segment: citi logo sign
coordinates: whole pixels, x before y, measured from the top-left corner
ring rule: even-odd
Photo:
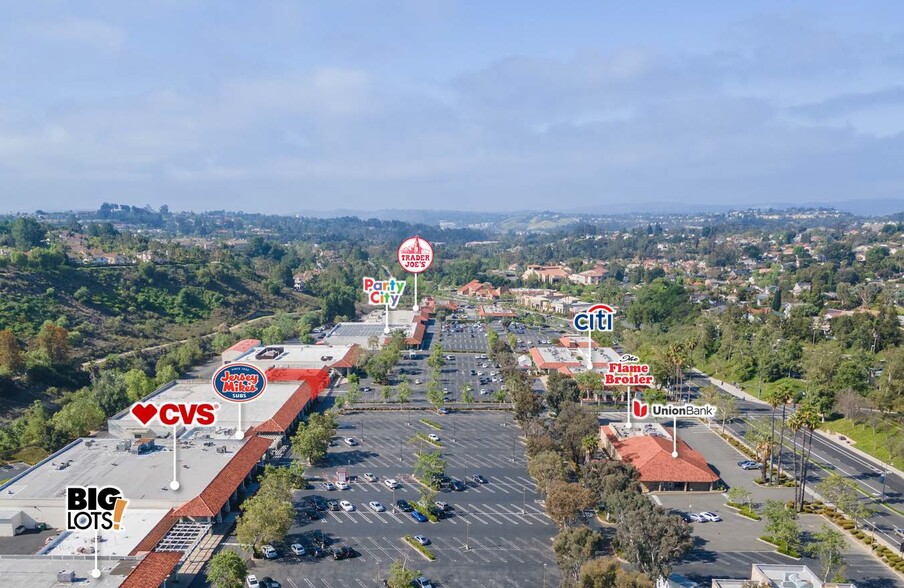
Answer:
[[[616,311],[610,306],[603,304],[597,304],[592,306],[585,311],[576,313],[573,318],[573,327],[579,332],[597,331],[604,332],[609,332],[613,331],[613,318]]]
[[[641,420],[651,417],[656,418],[691,417],[704,418],[715,418],[717,411],[716,407],[709,405],[677,404],[655,404],[651,405],[636,398],[632,400],[631,411],[632,417]]]
[[[141,423],[145,425],[155,420],[164,425],[169,426],[182,425],[187,427],[194,426],[210,426],[216,423],[216,413],[220,406],[216,403],[166,403],[158,405],[154,403],[135,403],[130,410],[133,416]]]

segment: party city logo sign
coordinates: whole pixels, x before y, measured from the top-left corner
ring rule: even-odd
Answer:
[[[368,302],[373,305],[385,305],[391,309],[395,309],[399,302],[405,290],[406,282],[393,279],[381,281],[368,277],[363,277],[363,289],[368,298]]]
[[[632,400],[631,413],[632,417],[636,419],[645,419],[649,417],[658,418],[688,417],[705,418],[715,418],[717,410],[715,406],[709,405],[675,404],[653,404],[651,405],[636,398]]]

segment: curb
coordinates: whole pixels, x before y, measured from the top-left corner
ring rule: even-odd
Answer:
[[[865,460],[878,467],[882,467],[886,469],[888,473],[893,473],[904,479],[904,472],[890,464],[888,464],[856,447],[854,443],[848,444],[837,439],[838,434],[833,432],[816,429],[815,433],[819,434],[821,438],[850,451]]]

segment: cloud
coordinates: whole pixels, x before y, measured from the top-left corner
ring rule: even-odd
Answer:
[[[49,41],[60,42],[92,47],[96,49],[110,51],[119,49],[126,41],[127,35],[124,30],[98,19],[76,18],[69,17],[55,22],[46,22],[30,26],[29,30],[38,38]]]
[[[904,86],[892,86],[882,89],[868,92],[844,93],[813,103],[799,105],[789,109],[792,113],[814,119],[821,120],[844,116],[852,113],[879,108],[904,105]]]

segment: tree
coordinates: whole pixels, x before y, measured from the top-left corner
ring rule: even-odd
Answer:
[[[417,489],[420,497],[418,503],[427,513],[433,512],[436,508],[435,499],[437,492],[434,488],[421,486]]]
[[[622,516],[616,531],[616,540],[620,551],[631,564],[652,580],[661,576],[668,577],[673,566],[693,544],[690,527],[680,516],[666,514],[662,509],[655,507],[639,494],[642,501],[638,507],[627,510]]]
[[[569,402],[563,405],[555,421],[554,428],[561,443],[565,457],[576,463],[580,461],[583,451],[583,440],[587,435],[599,435],[599,422],[596,413],[578,404]]]
[[[381,397],[384,403],[388,402],[392,397],[395,389],[391,386],[383,386],[381,389]]]
[[[587,562],[581,567],[578,584],[579,588],[654,588],[654,583],[641,574],[623,569],[617,560],[609,558],[596,558]]]
[[[411,570],[406,568],[403,562],[396,560],[390,565],[389,576],[387,582],[389,588],[409,588],[413,585],[416,578],[421,575],[420,571]]]
[[[442,368],[445,364],[445,359],[443,355],[443,349],[440,343],[432,346],[431,354],[428,358],[427,363],[431,368]]]
[[[820,562],[823,574],[823,582],[827,582],[829,578],[841,572],[844,566],[842,554],[847,545],[842,533],[823,524],[818,532],[813,534],[812,541],[807,550],[811,556],[817,558]]]
[[[309,419],[308,423],[299,423],[298,427],[292,438],[292,447],[295,453],[300,457],[305,459],[309,465],[313,465],[322,459],[326,454],[328,445],[333,433],[317,423],[312,423]]]
[[[772,311],[777,312],[781,311],[782,300],[781,289],[777,288],[775,292],[772,300],[771,307]]]
[[[586,527],[564,529],[553,539],[553,549],[557,563],[564,577],[576,582],[579,577],[579,572],[584,564],[592,559],[601,546],[602,538],[599,533]]]
[[[728,499],[732,504],[745,505],[749,507],[752,505],[752,495],[750,491],[741,486],[733,486],[728,492]]]
[[[816,484],[816,491],[822,496],[824,500],[854,519],[855,521],[864,519],[870,516],[874,511],[871,503],[860,500],[860,495],[856,482],[837,473],[832,473]]]
[[[592,492],[580,484],[561,481],[554,481],[548,486],[546,500],[546,510],[550,517],[561,527],[567,527],[573,525],[580,517],[582,512],[593,505],[595,501]]]
[[[0,330],[0,374],[5,373],[11,375],[21,372],[24,367],[24,361],[21,348],[14,334],[8,329]]]
[[[431,379],[427,386],[426,395],[427,400],[437,409],[441,408],[444,404],[445,400],[444,395],[439,383],[436,379]]]
[[[474,401],[473,387],[469,384],[466,384],[461,387],[460,394],[460,398],[461,402],[466,403],[473,403]]]
[[[98,404],[106,415],[112,415],[117,413],[130,405],[130,400],[126,385],[125,379],[122,373],[111,370],[105,370],[96,378],[92,385]]]
[[[581,439],[581,443],[584,459],[584,463],[590,462],[593,455],[599,448],[599,438],[595,435],[588,435]]]
[[[135,368],[127,372],[123,375],[123,379],[126,389],[128,398],[130,402],[137,402],[155,390],[155,383],[143,370]]]
[[[796,511],[788,509],[781,500],[767,499],[763,511],[766,521],[764,528],[765,533],[769,536],[781,547],[796,551],[800,548],[800,529]]]
[[[351,406],[361,401],[361,394],[360,387],[357,380],[350,383],[347,391],[345,395],[345,400],[347,405]]]
[[[794,440],[796,441],[798,431],[803,431],[803,440],[800,446],[799,473],[797,466],[797,452],[794,452],[795,458],[795,478],[799,481],[796,489],[794,502],[797,510],[802,510],[806,495],[807,476],[814,432],[819,423],[819,418],[816,410],[811,407],[809,403],[805,402],[801,404],[789,420],[789,425],[794,433]]]
[[[772,452],[770,452],[769,477],[769,481],[770,485],[774,483],[773,472],[776,469],[781,468],[781,464],[784,442],[784,431],[786,419],[786,407],[793,397],[793,393],[790,387],[785,383],[772,388],[766,392],[765,399],[772,408],[771,428],[770,447],[775,448],[775,413],[777,406],[782,406],[782,415],[781,428],[779,438],[779,449],[777,462],[772,462]]]
[[[541,493],[546,494],[550,484],[555,481],[560,481],[565,479],[565,465],[561,456],[557,451],[544,451],[528,458],[527,465],[528,472],[537,483]]]
[[[214,588],[242,588],[247,572],[247,566],[240,556],[235,551],[229,550],[223,550],[212,557],[208,564],[206,574],[207,579]]]
[[[98,404],[93,393],[87,388],[68,396],[66,404],[51,417],[50,422],[53,428],[65,435],[71,440],[85,435],[103,425],[105,418],[105,413]]]
[[[47,412],[40,400],[35,400],[24,413],[21,418],[23,424],[19,436],[20,442],[22,447],[42,444],[45,436],[49,427],[49,420]]]
[[[410,401],[411,395],[411,388],[410,384],[406,381],[402,381],[399,385],[398,389],[398,393],[397,397],[400,404],[406,404]]]
[[[619,461],[598,461],[585,463],[581,470],[581,481],[584,486],[591,490],[596,500],[598,507],[606,509],[608,518],[610,499],[620,494],[625,493],[639,494],[641,490],[639,482],[639,472],[630,464]]]
[[[573,379],[558,372],[554,372],[548,376],[546,384],[546,401],[548,406],[555,411],[559,411],[562,404],[568,402],[577,402],[580,396],[580,391],[577,384]]]
[[[272,493],[258,492],[257,494],[245,500],[241,507],[242,512],[237,521],[237,538],[241,545],[255,548],[262,544],[283,541],[294,521],[295,513],[291,503],[287,500],[278,500]]]
[[[42,352],[51,364],[63,364],[69,361],[69,333],[64,327],[58,326],[50,321],[46,321],[43,325],[36,338],[36,343],[40,352]]]
[[[433,479],[445,473],[446,463],[441,456],[441,452],[437,451],[433,452],[419,452],[413,467],[413,472],[416,478],[427,484],[433,484]]]
[[[584,371],[576,374],[573,378],[583,396],[589,400],[591,394],[597,396],[601,393],[604,387],[601,373],[593,371]]]
[[[535,417],[542,411],[542,404],[539,397],[530,387],[522,386],[515,387],[512,397],[514,408],[514,416],[517,421],[522,423]]]
[[[175,367],[169,364],[168,364],[157,370],[155,382],[158,386],[168,383],[179,378],[179,374]]]
[[[10,228],[10,233],[14,243],[17,248],[25,250],[35,247],[40,247],[46,235],[46,230],[34,218],[28,217],[17,217],[13,222]]]

